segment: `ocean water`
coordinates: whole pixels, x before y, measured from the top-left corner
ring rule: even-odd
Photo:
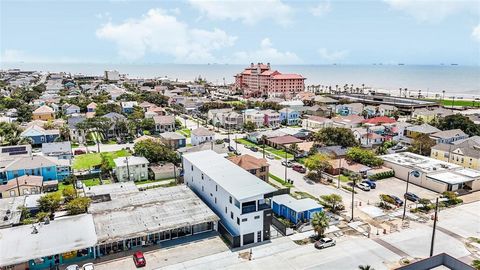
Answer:
[[[443,65],[429,66],[394,65],[276,65],[272,64],[272,68],[284,73],[298,73],[306,77],[306,85],[331,85],[333,89],[337,85],[352,84],[356,87],[364,86],[383,90],[392,94],[398,94],[400,88],[406,88],[414,93],[421,91],[423,95],[431,96],[435,93],[446,92],[445,96],[462,96],[466,98],[480,97],[480,66]],[[0,69],[17,68],[28,70],[51,71],[62,71],[74,74],[80,73],[88,75],[102,75],[104,70],[114,69],[132,78],[141,77],[145,78],[166,77],[182,80],[192,80],[199,76],[217,84],[230,83],[234,81],[233,77],[236,73],[241,72],[247,65],[208,64],[202,65],[172,64],[74,64],[62,63],[58,64],[7,63],[0,63]]]

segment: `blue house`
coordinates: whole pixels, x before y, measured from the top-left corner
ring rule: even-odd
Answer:
[[[44,181],[56,180],[61,181],[70,175],[70,161],[65,159],[59,159],[55,157],[37,156],[25,156],[12,159],[10,162],[5,162],[5,166],[0,169],[0,183],[4,183],[17,177],[25,175],[31,175],[42,176]]]
[[[122,112],[128,114],[129,114],[133,112],[135,106],[138,106],[138,103],[135,101],[130,101],[126,102],[121,102]]]
[[[299,221],[308,222],[312,219],[314,213],[323,211],[323,209],[319,203],[312,199],[308,198],[300,199],[296,199],[288,194],[281,195],[275,196],[271,199],[271,207],[274,213],[275,214],[289,220],[296,225]]]
[[[341,115],[343,116],[354,115],[358,115],[362,113],[364,108],[364,105],[360,103],[352,103],[348,104],[343,104],[336,106],[336,113]]]
[[[50,143],[55,141],[60,135],[60,131],[55,129],[51,130],[46,130],[41,127],[36,125],[32,125],[25,130],[20,134],[21,137],[28,138],[31,140],[31,144],[34,145],[40,145],[43,143]]]
[[[298,111],[290,109],[284,108],[280,110],[279,111],[280,115],[279,119],[281,123],[285,123],[288,125],[297,125],[299,122],[300,114]]]

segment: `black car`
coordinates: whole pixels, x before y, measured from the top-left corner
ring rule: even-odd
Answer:
[[[226,138],[225,138],[222,140],[226,143],[230,142],[230,139]]]
[[[396,205],[399,206],[403,206],[403,202],[404,204],[403,200],[402,200],[396,196],[394,195],[388,195],[390,198],[394,200]]]
[[[227,147],[228,151],[233,152],[235,152],[235,148],[231,146],[229,146]]]
[[[411,201],[413,202],[417,202],[421,199],[418,196],[413,193],[409,192],[407,192],[406,194],[405,192],[405,197],[406,199]]]
[[[258,148],[253,146],[249,149],[254,152],[258,152]]]

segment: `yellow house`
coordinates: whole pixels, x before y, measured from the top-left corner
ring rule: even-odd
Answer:
[[[46,105],[43,105],[35,110],[32,114],[32,119],[35,120],[41,120],[46,121],[55,119],[55,114],[54,110],[50,107]]]
[[[476,136],[457,142],[454,144],[443,144],[443,143],[435,145],[431,150],[431,157],[440,160],[456,164],[471,169],[480,170],[480,136]]]
[[[452,110],[447,109],[443,108],[435,108],[434,110],[430,110],[425,108],[418,108],[420,109],[415,109],[412,113],[412,118],[416,119],[418,121],[422,121],[425,123],[429,123],[433,120],[438,118],[443,117],[454,114]]]
[[[422,124],[420,125],[416,125],[408,126],[406,129],[406,136],[410,138],[415,138],[417,135],[424,134],[430,135],[442,131],[437,128],[428,124]]]

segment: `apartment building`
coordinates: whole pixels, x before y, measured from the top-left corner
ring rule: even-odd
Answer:
[[[270,239],[270,228],[272,217],[272,211],[270,207],[270,199],[273,195],[276,189],[260,179],[211,150],[183,154],[184,178],[185,184],[191,188],[220,218],[219,227],[219,232],[226,237],[233,247],[237,247],[253,243],[257,243]]]
[[[471,169],[480,170],[480,136],[474,136],[469,138],[449,144],[444,143],[440,143],[436,145],[431,148],[431,157],[439,160],[447,162],[456,164]]]

